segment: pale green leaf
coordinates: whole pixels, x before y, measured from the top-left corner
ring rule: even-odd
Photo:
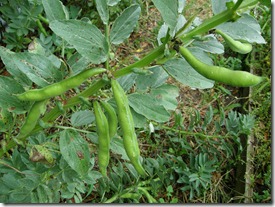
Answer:
[[[28,77],[27,76],[27,75],[22,72],[17,66],[14,59],[15,53],[4,47],[0,46],[0,56],[2,60],[6,67],[6,69],[14,78],[16,80],[22,85],[25,86],[30,86],[32,83]]]
[[[152,89],[150,92],[151,97],[153,97],[167,110],[175,110],[178,104],[177,99],[176,99],[179,95],[179,88],[173,85],[165,84],[157,88]]]
[[[169,120],[170,115],[163,106],[155,98],[148,94],[132,94],[128,96],[129,104],[133,109],[133,110],[142,115],[146,117],[147,119],[152,120],[159,122],[165,122]]]
[[[162,17],[164,21],[170,29],[171,32],[173,33],[176,27],[178,18],[178,0],[152,0],[154,4],[161,14]]]
[[[216,54],[220,54],[224,53],[224,48],[223,44],[222,44],[217,40],[213,34],[212,34],[204,37],[203,41],[197,40],[196,40],[192,43],[192,47],[197,48],[199,48],[206,52],[208,52]]]
[[[120,16],[116,19],[112,26],[110,34],[110,39],[111,43],[115,44],[119,44],[129,37],[132,32],[137,24],[138,20],[140,15],[141,9],[139,5],[133,5],[124,10]]]
[[[48,20],[51,21],[56,20],[60,20],[69,19],[69,17],[68,12],[66,8],[61,1],[57,0],[42,0],[42,2],[44,9],[45,12]]]
[[[107,2],[109,6],[114,6],[118,4],[121,0],[108,0],[108,2]]]
[[[108,24],[109,18],[109,12],[107,2],[107,0],[95,0],[97,10],[101,18],[102,22],[106,25]]]
[[[77,52],[71,56],[68,60],[67,63],[70,67],[71,71],[72,69],[73,74],[77,74],[81,72],[85,69],[88,68],[88,67],[91,63],[88,59],[84,57]]]
[[[98,64],[103,62],[107,60],[108,46],[104,36],[101,32],[95,25],[85,22],[78,20],[71,20],[55,21],[57,20],[50,22],[50,28],[59,36],[66,40],[70,44],[84,57],[85,57],[93,63]]]
[[[80,134],[75,131],[71,130],[65,130],[60,133],[59,147],[60,145],[60,151],[63,157],[71,168],[77,172],[80,176],[84,177],[87,175],[90,165],[90,156],[88,144],[80,135]]]
[[[78,111],[72,114],[71,121],[71,122],[74,127],[83,126],[90,124],[95,120],[94,114],[90,111],[88,110],[84,110],[82,111]]]
[[[151,88],[155,88],[163,84],[167,80],[169,76],[161,66],[158,66],[147,69],[153,74],[147,75],[138,75],[135,81],[138,90],[146,90]]]
[[[262,37],[261,32],[261,28],[259,24],[255,18],[248,14],[243,14],[237,21],[233,22],[227,22],[220,25],[217,28],[234,39],[238,40],[242,40],[251,43],[265,44],[266,42],[264,38]]]
[[[16,81],[13,79],[9,77],[4,76],[0,76],[0,109],[2,108],[12,112],[14,113],[21,114],[26,112],[30,105],[29,102],[23,102],[19,100],[16,96],[13,96],[13,94],[19,94],[24,92],[25,91],[21,85]]]
[[[114,153],[119,154],[123,157],[120,157],[125,160],[129,160],[128,156],[127,155],[124,147],[123,140],[120,138],[115,137],[111,140],[110,147],[111,151]]]

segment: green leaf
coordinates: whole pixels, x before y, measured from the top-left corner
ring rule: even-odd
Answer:
[[[78,20],[67,20],[59,21],[55,20],[50,23],[50,27],[56,34],[64,39],[70,44],[75,47],[76,50],[84,57],[85,57],[93,63],[98,64],[103,62],[107,60],[108,47],[107,43],[104,37],[99,29],[95,25],[85,22]]]
[[[4,47],[0,46],[0,56],[2,60],[6,67],[6,70],[12,75],[13,75],[16,80],[18,80],[19,83],[24,86],[29,86],[33,83],[30,80],[27,76],[27,75],[22,72],[17,66],[14,61],[14,57],[15,53]]]
[[[56,82],[60,81],[63,77],[61,71],[55,65],[61,65],[53,61],[52,57],[46,58],[44,55],[26,52],[18,53],[12,53],[7,50],[5,52],[0,46],[0,55],[3,60],[4,64],[6,65],[7,69],[15,78],[20,80],[19,82],[25,85],[30,85],[26,78],[26,77],[30,80],[35,83],[39,86],[43,87]],[[4,52],[1,54],[1,50]]]
[[[85,69],[90,65],[90,61],[86,58],[81,55],[77,52],[71,56],[68,60],[67,63],[72,71],[74,75],[75,75],[81,72]]]
[[[150,95],[156,99],[166,110],[175,110],[178,104],[177,99],[176,99],[179,95],[179,88],[173,85],[165,84],[161,86],[150,91]]]
[[[212,7],[212,10],[215,15],[225,10],[227,10],[226,4],[227,2],[231,2],[234,0],[212,0],[212,5],[211,3]]]
[[[90,165],[90,156],[88,144],[80,135],[80,134],[75,131],[71,130],[65,130],[60,133],[60,137],[59,144],[61,153],[63,157],[72,169],[76,171],[79,175],[83,177],[87,175]]]
[[[82,110],[84,111],[78,111],[72,114],[71,121],[72,125],[75,127],[77,127],[87,125],[92,123],[95,119],[94,115],[91,111],[87,110]]]
[[[162,105],[160,105],[159,101],[152,97],[151,95],[147,94],[132,94],[128,96],[129,104],[133,109],[133,110],[142,115],[146,117],[147,119],[152,120],[159,122],[165,122],[169,120],[170,115]]]
[[[110,35],[110,39],[111,43],[116,44],[116,45],[121,43],[130,36],[130,35],[134,29],[137,24],[138,20],[140,15],[141,9],[139,5],[133,5],[124,10],[120,16],[115,20],[111,29]]]
[[[129,160],[128,156],[127,155],[124,147],[123,140],[120,138],[115,137],[111,140],[110,147],[110,148],[114,153],[122,155],[122,157],[121,158],[125,160]]]
[[[30,80],[35,83],[39,86],[43,87],[48,85],[59,81],[62,80],[63,76],[61,72],[53,63],[53,62],[44,56],[39,54],[34,54],[26,52],[22,53],[18,53],[14,54],[13,59],[14,64],[16,65],[18,69],[22,71],[25,75],[27,75]]]
[[[192,43],[192,47],[197,48],[199,48],[206,52],[208,52],[216,54],[220,54],[224,53],[224,48],[223,44],[222,44],[217,40],[213,34],[212,34],[204,37],[203,41],[196,40]]]
[[[255,18],[248,14],[243,14],[241,18],[234,22],[227,22],[220,25],[217,28],[234,39],[239,40],[248,41],[246,42],[252,43],[265,44],[266,42],[264,38],[262,37],[261,32],[261,28],[259,24]]]
[[[47,16],[48,21],[59,20],[69,19],[69,15],[67,10],[66,9],[66,8],[61,1],[57,0],[42,0],[42,5],[43,3],[44,10]]]
[[[189,86],[192,88],[204,89],[208,88],[212,88],[214,84],[214,81],[208,79],[201,75],[196,71],[187,63],[185,59],[181,58],[176,58],[170,60],[165,63],[163,67],[167,72],[169,74],[173,77],[178,81],[185,85]],[[210,58],[202,51],[198,49],[197,49],[192,48],[192,53],[199,59],[203,62],[207,63],[208,64],[213,64],[210,62],[212,62]]]
[[[177,25],[178,15],[178,0],[152,0],[154,4],[161,14],[162,17],[164,21],[170,29],[171,32],[173,33]]]
[[[101,18],[102,22],[106,25],[108,24],[109,18],[109,12],[107,2],[107,0],[95,0],[97,10]]]
[[[155,88],[165,83],[169,76],[161,66],[157,66],[149,69],[148,70],[153,74],[147,75],[138,75],[135,81],[138,90],[146,90],[151,88]]]
[[[118,78],[117,80],[121,86],[124,90],[124,91],[128,91],[133,85],[134,84],[136,79],[138,76],[137,74],[131,73],[129,74],[128,74],[124,76]]]
[[[203,122],[202,129],[205,130],[206,130],[207,124],[208,126],[211,122],[213,118],[213,109],[211,105],[209,105],[209,108],[205,115],[204,120],[204,124]]]
[[[26,111],[29,107],[30,106],[28,102],[24,102],[20,101],[17,97],[13,96],[13,94],[17,94],[22,93],[25,91],[21,85],[16,81],[13,79],[9,77],[4,76],[0,76],[0,97],[3,97],[1,98],[0,99],[0,108],[6,109],[14,113],[21,114],[26,112]]]
[[[114,6],[118,4],[121,0],[108,0],[107,3],[109,6]]]

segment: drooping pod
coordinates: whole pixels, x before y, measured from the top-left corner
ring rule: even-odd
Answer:
[[[227,44],[232,50],[241,54],[246,54],[250,52],[251,52],[252,49],[252,45],[249,43],[245,42],[241,42],[237,40],[235,40],[231,37],[220,30],[216,30],[217,33],[221,35]]]
[[[47,86],[40,89],[35,89],[27,91],[21,94],[16,95],[19,100],[26,101],[39,101],[50,98],[60,95],[64,93],[68,90],[78,86],[90,77],[102,73],[106,71],[106,69],[102,68],[96,68],[92,69],[89,69],[82,72],[74,76],[56,83]]]
[[[111,85],[114,96],[117,106],[118,118],[123,134],[123,141],[124,147],[129,158],[134,167],[139,174],[143,176],[146,176],[147,174],[142,165],[140,161],[140,152],[137,137],[135,132],[135,128],[133,119],[131,111],[129,106],[127,97],[123,89],[120,85],[115,79],[111,79]]]
[[[115,135],[117,132],[118,122],[117,115],[115,110],[109,103],[105,101],[102,101],[100,102],[106,112],[107,116],[108,123],[109,127],[109,137],[112,139]]]
[[[35,127],[40,117],[40,115],[44,113],[46,109],[46,104],[48,100],[49,99],[41,101],[35,102],[34,102],[29,111],[24,123],[21,128],[19,133],[16,137],[17,140],[19,140],[29,135]]]
[[[231,70],[224,67],[223,67],[208,65],[202,62],[193,55],[189,50],[182,46],[180,46],[179,51],[180,53],[191,66],[199,73],[203,76],[211,80],[212,80],[223,83],[233,86],[242,87],[247,87],[256,85],[263,81],[264,77],[257,76],[245,71],[241,71]]]
[[[109,153],[110,145],[109,128],[107,119],[102,110],[100,105],[98,101],[94,101],[93,103],[93,107],[95,116],[96,125],[98,137],[98,150],[99,148],[98,155],[98,159],[99,169],[103,176],[107,176],[107,167],[109,163],[110,155]]]

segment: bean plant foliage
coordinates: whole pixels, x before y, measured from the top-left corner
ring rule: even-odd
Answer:
[[[0,129],[1,133],[0,166],[0,201],[6,203],[67,203],[98,202],[103,203],[120,202],[165,202],[158,193],[160,188],[171,190],[172,185],[178,184],[190,200],[205,193],[212,186],[213,174],[223,162],[220,153],[227,159],[239,155],[241,150],[240,134],[249,134],[255,121],[253,116],[240,114],[235,112],[225,114],[222,110],[217,112],[210,106],[203,120],[197,110],[191,115],[188,128],[184,129],[183,121],[175,112],[178,105],[179,87],[166,81],[170,78],[193,89],[208,89],[214,87],[215,81],[207,78],[196,71],[178,51],[179,46],[185,46],[199,60],[209,65],[213,65],[212,57],[224,53],[225,47],[215,29],[219,29],[236,40],[252,44],[266,44],[261,34],[261,29],[255,18],[249,14],[249,10],[260,3],[255,0],[212,0],[213,17],[203,21],[195,14],[187,20],[184,15],[185,0],[152,0],[152,5],[160,12],[163,22],[156,37],[157,44],[153,50],[135,62],[126,66],[120,64],[114,52],[121,44],[126,42],[133,32],[138,29],[138,22],[143,14],[140,1],[129,1],[126,7],[113,19],[110,14],[116,8],[120,8],[122,0],[94,0],[93,4],[101,20],[101,24],[94,24],[93,20],[79,15],[81,8],[64,5],[60,0],[44,0],[38,1],[24,0],[22,15],[30,11],[32,18],[26,19],[25,28],[18,24],[19,19],[14,19],[10,22],[6,19],[11,37],[20,37],[28,34],[32,25],[38,25],[40,34],[29,42],[28,50],[19,50],[10,39],[5,39],[5,44],[10,47],[0,46],[0,56],[8,75],[0,75]],[[208,139],[209,152],[204,148],[197,154],[192,153],[192,146],[183,136],[175,137],[167,133],[167,139],[174,145],[180,146],[180,150],[172,155],[166,154],[155,157],[145,157],[141,148],[142,162],[148,177],[140,177],[127,156],[122,139],[122,133],[119,127],[116,135],[111,139],[110,148],[111,154],[107,177],[102,176],[98,169],[98,138],[92,104],[94,100],[106,101],[117,111],[117,106],[111,90],[110,79],[116,79],[127,94],[136,130],[153,133],[174,116],[175,120],[174,132],[184,130],[188,135],[193,135],[199,144],[201,137],[208,137],[207,127],[211,124],[215,125],[217,139]],[[36,102],[20,100],[17,95],[33,89],[41,89],[76,75],[90,68],[105,68],[106,72],[96,75],[68,91],[45,102],[44,110],[39,110],[40,118],[34,122],[29,133],[19,137],[21,128],[29,117]],[[2,1],[0,11],[10,17],[16,1]],[[219,119],[212,118],[219,112]],[[171,200],[176,203],[183,200]],[[22,123],[16,121],[23,119]]]

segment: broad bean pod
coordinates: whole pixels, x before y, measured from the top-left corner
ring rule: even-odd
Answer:
[[[191,66],[199,73],[203,76],[211,80],[217,81],[223,83],[233,86],[242,87],[247,87],[256,85],[260,83],[264,78],[259,76],[257,76],[245,71],[236,71],[228,69],[224,67],[223,67],[208,65],[202,62],[193,55],[189,50],[182,46],[180,46],[179,51],[180,53]]]
[[[41,101],[35,102],[34,102],[29,111],[24,123],[21,128],[19,133],[16,137],[16,139],[20,140],[20,139],[25,137],[29,135],[35,127],[40,117],[40,115],[44,113],[46,109],[46,104],[48,100],[49,99]]]
[[[90,77],[101,73],[106,71],[106,69],[100,68],[95,68],[93,69],[89,69],[82,72],[74,76],[56,83],[52,84],[40,89],[35,89],[27,91],[21,94],[17,94],[18,99],[24,101],[39,101],[50,98],[60,95],[64,93],[68,90],[70,89],[78,86]]]
[[[106,112],[107,116],[108,123],[109,129],[109,137],[112,139],[115,135],[117,132],[118,122],[117,115],[115,110],[108,102],[102,101],[100,102]]]
[[[246,54],[250,52],[251,52],[252,49],[252,45],[249,43],[245,42],[241,42],[237,40],[235,40],[231,37],[220,30],[216,30],[217,33],[221,35],[227,44],[232,50],[241,54]]]
[[[96,125],[98,137],[98,148],[99,146],[98,157],[99,169],[103,176],[107,176],[107,167],[109,163],[110,154],[109,153],[110,144],[109,129],[108,123],[107,119],[102,110],[98,101],[94,101],[93,103],[93,107],[95,116]]]
[[[118,118],[123,134],[123,141],[124,147],[129,158],[134,167],[138,173],[142,176],[148,175],[147,174],[142,165],[140,161],[140,152],[137,137],[135,132],[135,128],[133,118],[130,109],[127,97],[123,89],[120,85],[115,79],[111,79],[111,85],[114,96],[117,106]]]

